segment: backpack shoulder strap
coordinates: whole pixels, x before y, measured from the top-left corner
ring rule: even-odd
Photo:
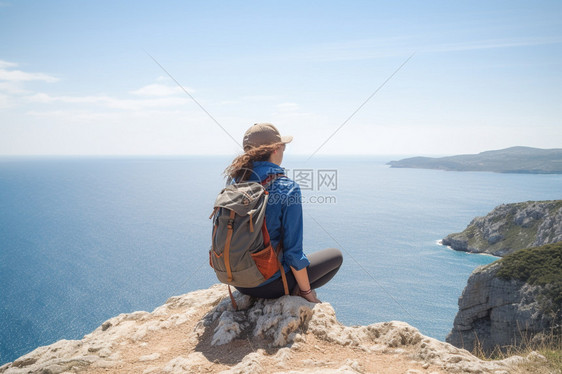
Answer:
[[[285,295],[289,295],[288,285],[286,277],[284,268],[281,261],[279,257],[282,256],[283,249],[282,242],[283,230],[281,231],[282,235],[275,251],[275,256],[277,260],[278,265],[282,280]],[[265,189],[267,190],[270,185],[277,179],[286,175],[283,173],[279,173],[277,174],[272,174],[270,175],[260,182]],[[265,221],[264,224],[265,226]]]
[[[232,274],[230,264],[230,246],[233,233],[233,226],[235,215],[235,211],[231,209],[227,227],[228,228],[225,246],[224,251],[224,257],[225,265],[227,273],[227,278],[228,282],[232,282]]]
[[[266,189],[277,179],[285,175],[286,174],[280,173],[277,174],[273,174],[269,175],[263,180],[259,183]]]

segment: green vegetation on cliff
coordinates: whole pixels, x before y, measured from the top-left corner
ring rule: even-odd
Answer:
[[[539,247],[520,250],[507,256],[500,260],[501,267],[497,274],[499,278],[507,280],[512,279],[520,280],[532,285],[537,285],[542,287],[540,304],[544,307],[544,312],[556,313],[560,315],[562,308],[562,241],[554,244],[549,244]]]

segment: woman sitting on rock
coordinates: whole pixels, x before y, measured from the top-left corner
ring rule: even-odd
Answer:
[[[320,302],[316,294],[315,289],[327,283],[339,270],[343,259],[340,250],[331,248],[319,251],[306,256],[303,252],[303,220],[301,192],[298,184],[284,175],[284,170],[281,165],[286,144],[292,141],[292,136],[281,136],[276,127],[268,123],[258,123],[246,130],[243,141],[244,154],[237,157],[225,171],[226,176],[237,182],[250,181],[262,182],[268,178],[277,177],[268,185],[269,197],[265,215],[266,226],[274,249],[281,239],[283,254],[281,262],[284,269],[289,290],[293,290],[293,295],[299,295],[311,302]],[[261,298],[277,298],[284,295],[284,288],[280,271],[277,271],[273,276],[255,288],[235,287],[243,294]]]

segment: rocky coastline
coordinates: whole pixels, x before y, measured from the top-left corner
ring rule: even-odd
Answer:
[[[476,253],[485,253],[501,257],[521,249],[535,247],[562,241],[562,200],[552,200],[550,201],[532,201],[509,204],[502,204],[483,217],[478,217],[472,220],[465,230],[459,233],[451,234],[442,239],[442,244],[450,247],[455,250]]]

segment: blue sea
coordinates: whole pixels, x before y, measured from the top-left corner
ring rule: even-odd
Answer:
[[[138,157],[0,158],[0,364],[11,361],[41,345],[50,344],[60,339],[79,339],[113,316],[138,310],[151,311],[172,296],[208,287],[218,282],[208,264],[210,225],[208,218],[216,195],[225,182],[221,174],[232,158],[218,157]],[[562,175],[526,175],[388,168],[384,163],[401,157],[315,157],[308,161],[303,157],[288,157],[283,161],[289,175],[300,181],[304,198],[305,251],[310,252],[328,247],[339,247],[344,255],[344,264],[334,279],[318,291],[319,297],[333,306],[340,321],[348,326],[394,320],[406,321],[427,335],[443,340],[451,328],[457,309],[457,301],[471,272],[478,266],[495,261],[495,257],[455,252],[437,242],[449,233],[462,231],[475,216],[485,215],[498,204],[532,200],[562,199]]]

